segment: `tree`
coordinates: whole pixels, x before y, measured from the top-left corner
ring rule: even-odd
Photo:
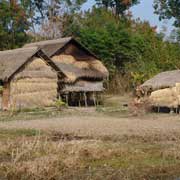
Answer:
[[[63,33],[63,30],[66,25],[66,24],[70,25],[70,22],[76,14],[80,9],[82,4],[86,2],[88,0],[51,0],[50,2],[45,9],[46,13],[43,13],[47,15],[46,16],[43,20],[41,24],[40,31],[42,36],[48,39],[52,39],[61,37]]]
[[[123,16],[125,15],[125,11],[129,9],[130,7],[139,3],[139,0],[96,0],[97,5],[105,7],[106,9],[110,8],[115,15],[116,15],[120,16],[119,15]]]
[[[174,26],[176,27],[180,27],[180,0],[154,0],[154,5],[155,13],[159,15],[159,18],[160,20],[165,19],[170,19],[174,18]]]
[[[26,30],[28,29],[29,25],[28,23],[26,14],[24,10],[16,0],[13,1],[3,0],[0,3],[0,48],[1,50],[15,48],[22,46],[28,39],[28,35],[27,37]]]

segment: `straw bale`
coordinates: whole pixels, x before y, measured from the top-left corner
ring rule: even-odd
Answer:
[[[77,61],[73,63],[75,67],[77,67],[83,69],[88,69],[89,67],[89,63],[88,63],[85,61]]]
[[[57,73],[52,70],[50,66],[46,65],[46,64],[43,60],[39,58],[35,58],[30,64],[28,64],[24,70],[17,74],[11,82],[10,86],[11,90],[11,99],[10,101],[11,107],[17,108],[28,107],[28,108],[32,107],[47,106],[54,105],[54,101],[56,100],[57,96],[57,92],[58,86],[57,81],[58,81],[57,77]]]
[[[179,96],[180,94],[180,83],[176,83],[176,91]]]
[[[36,82],[35,84],[34,82],[30,83],[17,82],[16,84],[16,82],[11,84],[11,92],[14,94],[20,94],[28,92],[32,92],[41,91],[45,90],[46,91],[54,89],[57,89],[57,81],[52,82],[54,81],[51,82],[49,83]]]
[[[101,61],[97,60],[94,60],[89,62],[91,68],[106,74],[108,73],[108,71],[104,65],[103,65]]]
[[[76,81],[77,77],[76,76],[73,72],[66,72],[67,79],[64,80],[67,82],[72,82]]]
[[[176,91],[176,87],[172,88],[168,88],[155,91],[151,93],[150,97],[150,101],[152,105],[156,106],[167,107],[171,108],[172,107],[177,107],[179,103],[178,98],[177,92]]]
[[[38,70],[44,68],[49,68],[44,61],[40,58],[34,58],[32,62],[30,64],[29,63],[27,68],[30,70],[33,69],[34,70]]]
[[[28,78],[18,79],[18,83],[40,83],[38,82],[45,83],[51,83],[52,81],[55,82],[56,81],[57,83],[57,79],[53,78],[55,79],[47,78],[44,77],[42,78],[37,77],[39,78]],[[16,82],[16,80],[14,81],[15,80],[12,81],[13,83]]]
[[[58,62],[68,64],[72,64],[76,61],[74,57],[70,55],[60,55],[56,56],[53,56],[52,60],[56,62]]]
[[[54,104],[56,97],[56,91],[52,90],[53,91],[49,91],[45,92],[46,91],[41,92],[27,93],[15,95],[12,97],[11,98],[11,106],[20,107],[18,108],[27,107],[39,107],[50,106],[54,105]]]

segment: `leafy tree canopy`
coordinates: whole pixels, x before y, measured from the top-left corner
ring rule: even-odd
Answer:
[[[26,42],[28,38],[25,31],[28,29],[29,25],[28,23],[26,14],[24,10],[17,1],[13,0],[15,1],[2,0],[1,2],[0,0],[0,48],[1,50],[14,48],[18,47],[22,45]]]
[[[116,15],[120,15],[124,16],[126,9],[127,11],[130,7],[139,3],[139,0],[96,0],[96,3],[100,6],[102,6],[106,8],[106,9],[110,8]]]
[[[154,0],[154,5],[155,13],[159,15],[159,18],[160,20],[165,19],[169,19],[174,18],[174,26],[179,27],[180,27],[180,0]]]

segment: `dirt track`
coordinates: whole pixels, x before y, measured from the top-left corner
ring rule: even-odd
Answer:
[[[0,122],[0,128],[29,128],[33,129],[44,130],[59,131],[65,133],[73,133],[83,135],[97,136],[122,135],[147,135],[158,134],[165,135],[180,132],[180,115],[161,115],[163,114],[155,115],[149,115],[141,117],[135,117],[123,118],[113,117],[100,113],[95,112],[91,114],[85,114],[81,115],[79,114],[75,115],[71,115],[63,117],[45,119],[33,120],[28,120],[22,121],[24,120],[4,122]]]

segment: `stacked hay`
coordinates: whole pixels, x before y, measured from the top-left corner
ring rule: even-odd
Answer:
[[[75,67],[77,67],[81,69],[89,69],[90,67],[88,62],[84,61],[77,61],[73,63]]]
[[[90,68],[95,70],[99,71],[104,74],[108,74],[108,70],[106,68],[102,63],[101,61],[97,60],[91,60],[93,61],[89,61]]]
[[[162,107],[177,108],[179,104],[177,89],[178,88],[175,87],[171,88],[167,88],[158,90],[151,93],[150,97],[150,101],[153,106]]]
[[[35,58],[31,63],[27,65],[23,71],[17,74],[11,82],[11,97],[10,101],[11,107],[18,108],[32,108],[39,107],[50,106],[54,105],[54,103],[57,97],[57,76],[56,72],[53,71],[50,66],[47,65],[43,60],[39,58]]]
[[[74,57],[70,55],[55,55],[57,56],[53,56],[52,60],[56,62],[58,62],[66,64],[73,64],[75,61],[76,63],[76,61]]]

